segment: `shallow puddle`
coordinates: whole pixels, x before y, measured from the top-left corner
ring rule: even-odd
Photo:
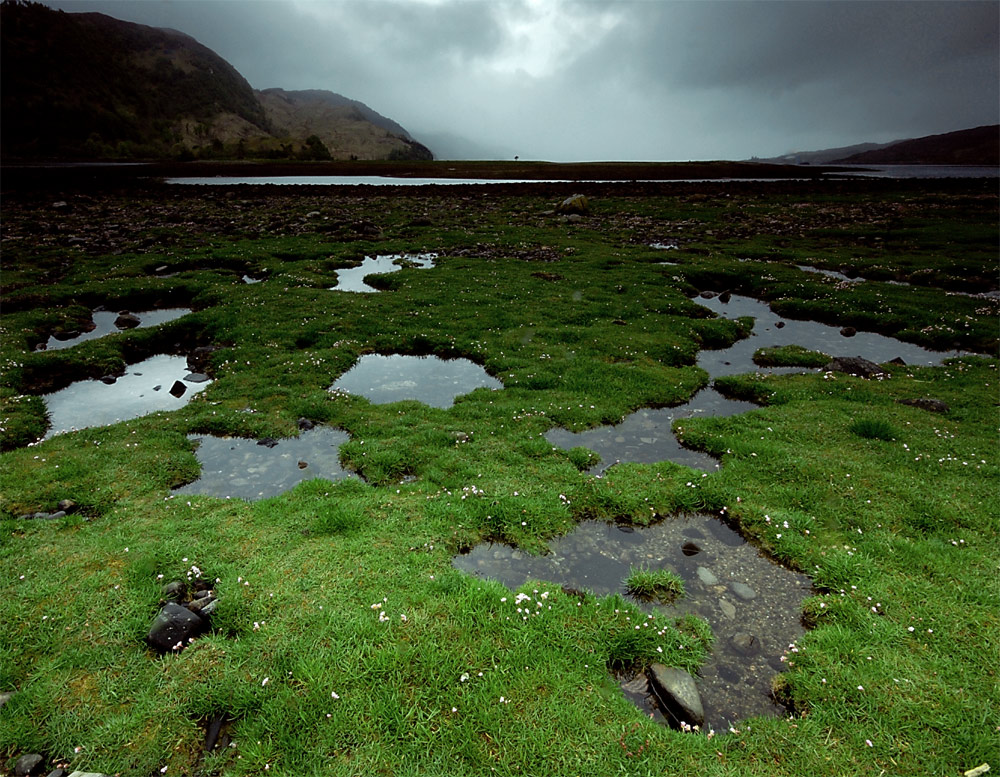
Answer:
[[[876,333],[859,331],[849,338],[840,333],[840,328],[812,321],[786,319],[772,312],[768,304],[745,296],[733,295],[728,302],[721,302],[718,296],[710,299],[698,298],[698,303],[727,318],[733,319],[743,316],[752,316],[755,320],[752,334],[728,348],[720,350],[703,350],[699,352],[698,365],[715,377],[755,371],[766,372],[804,372],[804,368],[779,369],[761,368],[753,364],[752,357],[754,351],[760,348],[794,344],[834,356],[860,356],[878,364],[887,363],[898,356],[911,365],[938,365],[946,358],[961,355],[959,351],[938,352]]]
[[[794,265],[801,270],[807,272],[819,274],[839,280],[852,283],[857,282],[864,282],[865,279],[860,277],[851,278],[845,274],[838,271],[824,269],[807,265]]]
[[[405,400],[416,400],[435,407],[447,408],[452,406],[454,398],[482,387],[498,390],[503,388],[503,384],[488,374],[482,367],[467,359],[444,359],[434,356],[388,355],[370,354],[361,357],[358,362],[330,387],[329,391],[343,391],[365,397],[375,404],[383,404]]]
[[[190,434],[189,438],[198,442],[196,454],[202,469],[200,479],[174,490],[178,494],[199,494],[225,498],[256,500],[274,496],[290,489],[302,481],[317,478],[333,481],[355,476],[340,466],[339,447],[349,440],[349,435],[342,430],[325,427],[317,427],[303,432],[299,437],[267,441]]]
[[[97,379],[78,381],[63,389],[43,396],[50,420],[50,427],[44,439],[72,430],[103,426],[138,417],[154,412],[175,410],[183,406],[198,392],[204,389],[211,381],[186,379],[190,374],[185,357],[158,355],[128,366],[125,374],[109,385]],[[178,381],[183,388],[183,393],[178,397],[170,392]]]
[[[83,342],[99,338],[114,333],[129,330],[116,327],[115,322],[120,313],[112,311],[96,311],[91,315],[96,328],[90,331],[82,333],[69,339],[59,339],[50,335],[44,350],[55,350],[68,348]],[[141,321],[136,328],[143,328],[155,326],[174,320],[193,311],[185,308],[164,309],[141,312],[133,314]]]
[[[643,610],[678,617],[690,613],[708,621],[716,640],[710,658],[695,678],[705,709],[705,727],[724,731],[741,720],[756,715],[781,715],[785,710],[771,698],[771,682],[783,667],[782,654],[805,633],[800,618],[803,600],[812,592],[809,578],[771,562],[715,516],[687,515],[668,518],[651,527],[623,527],[595,521],[582,522],[572,533],[550,543],[550,552],[541,558],[502,544],[483,544],[453,559],[453,566],[478,577],[496,580],[513,589],[530,580],[550,581],[568,589],[587,590],[599,596],[617,593],[629,598],[624,583],[632,567],[672,570],[684,580],[685,594],[671,606],[636,602]],[[647,713],[664,720],[642,674],[620,681],[624,693]],[[699,550],[691,555],[693,544]]]
[[[433,268],[437,253],[422,253],[420,254],[405,254],[379,255],[374,257],[366,256],[360,266],[346,269],[337,270],[337,285],[331,290],[370,293],[378,292],[379,290],[366,284],[363,279],[368,275],[393,273],[402,269],[402,263],[407,263],[421,269]]]
[[[618,425],[600,427],[579,432],[573,432],[560,428],[551,429],[544,435],[551,444],[564,449],[582,446],[601,456],[601,462],[588,471],[592,474],[599,474],[618,462],[653,463],[667,460],[703,471],[713,471],[719,467],[719,461],[704,452],[687,449],[681,446],[670,428],[674,420],[698,416],[728,416],[754,410],[757,406],[749,402],[727,399],[712,388],[700,390],[688,403],[674,407],[640,410],[630,415]]]

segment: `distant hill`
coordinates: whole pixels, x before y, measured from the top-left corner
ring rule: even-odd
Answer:
[[[895,164],[989,165],[1000,165],[1000,125],[988,125],[975,128],[896,142],[880,149],[863,151],[831,161],[835,163],[876,165]]]
[[[248,82],[226,61],[185,33],[125,22],[102,14],[57,12],[37,3],[6,0],[0,6],[0,151],[5,159],[241,158],[248,156],[287,158],[429,159],[432,155],[399,125],[358,102],[330,92],[254,91]]]
[[[865,143],[842,147],[813,151],[794,152],[780,156],[764,159],[756,158],[752,161],[777,164],[801,164],[824,165],[857,153],[880,149],[899,141],[893,141],[889,143]]]

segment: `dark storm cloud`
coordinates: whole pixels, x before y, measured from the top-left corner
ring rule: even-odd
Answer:
[[[923,135],[997,122],[1000,100],[1000,4],[992,1],[796,2],[651,2],[620,0],[253,0],[54,0],[49,4],[67,10],[98,10],[120,18],[186,31],[230,61],[255,87],[326,88],[363,101],[417,133],[446,131],[530,157],[556,159],[594,158],[649,159],[736,158]]]

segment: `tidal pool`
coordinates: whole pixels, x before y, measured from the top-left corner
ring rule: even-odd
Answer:
[[[363,279],[370,274],[385,274],[395,272],[402,268],[400,262],[408,262],[421,269],[433,267],[438,254],[434,253],[423,253],[421,254],[401,254],[370,256],[366,256],[360,266],[356,267],[337,270],[338,283],[330,290],[370,293],[378,292],[379,290],[366,284]]]
[[[634,600],[643,610],[678,618],[689,613],[708,621],[716,641],[707,663],[700,668],[696,680],[705,711],[705,727],[721,731],[752,715],[781,715],[785,710],[772,699],[771,682],[784,665],[781,657],[805,633],[801,621],[802,601],[811,594],[811,579],[771,562],[719,519],[705,515],[685,515],[666,518],[652,527],[627,527],[586,520],[571,533],[550,543],[547,556],[534,556],[503,544],[483,544],[453,559],[454,567],[478,577],[496,580],[513,589],[530,580],[550,581],[569,590],[586,590],[600,596],[618,593],[630,599],[624,583],[632,567],[672,570],[684,580],[685,595],[669,606]],[[661,720],[665,719],[642,673],[618,679],[624,693],[643,710]]]
[[[128,366],[125,374],[110,385],[96,379],[78,381],[63,389],[43,396],[50,421],[50,427],[44,439],[73,430],[108,425],[146,415],[153,412],[174,410],[183,406],[197,393],[204,389],[210,381],[203,378],[195,379],[190,374],[185,356],[158,355]],[[176,382],[184,389],[180,396],[170,393]]]
[[[119,313],[112,311],[96,311],[91,315],[96,328],[68,339],[59,339],[50,335],[45,347],[46,350],[55,350],[68,348],[83,342],[99,338],[109,334],[127,330],[120,329],[114,325]],[[143,328],[155,326],[174,320],[193,311],[186,308],[177,308],[173,309],[162,309],[135,313],[140,322],[136,328]]]
[[[682,447],[671,429],[674,420],[698,416],[728,416],[754,410],[757,406],[749,402],[727,399],[712,388],[705,388],[695,394],[690,401],[680,406],[640,410],[628,416],[619,425],[603,426],[579,432],[573,432],[560,428],[549,429],[544,436],[551,444],[564,449],[582,446],[601,456],[601,462],[588,470],[592,474],[599,474],[618,462],[653,463],[666,460],[704,471],[712,471],[719,468],[718,460],[706,453]]]
[[[370,354],[361,357],[358,362],[330,387],[329,391],[341,391],[366,397],[375,404],[383,404],[405,400],[416,400],[434,407],[447,408],[453,405],[454,398],[481,387],[498,390],[503,388],[503,383],[491,376],[479,365],[465,358],[444,359],[434,356],[390,355]]]
[[[188,437],[198,443],[196,454],[202,469],[200,478],[173,491],[177,494],[199,494],[225,498],[236,498],[250,501],[271,497],[293,488],[297,483],[315,478],[335,481],[355,475],[341,467],[338,448],[350,438],[344,431],[327,427],[316,427],[301,433],[299,437],[259,441],[251,439],[194,435]]]
[[[793,344],[834,356],[860,356],[880,365],[899,357],[911,365],[938,365],[946,358],[961,355],[960,351],[938,352],[877,333],[858,331],[854,336],[846,337],[840,333],[840,328],[813,321],[786,319],[772,312],[768,304],[746,296],[732,295],[728,302],[722,302],[718,297],[697,299],[698,303],[724,317],[733,319],[743,316],[751,316],[756,320],[750,336],[723,350],[700,350],[697,363],[713,377],[754,371],[767,372],[805,372],[805,368],[774,369],[757,367],[752,360],[753,352],[760,348]]]

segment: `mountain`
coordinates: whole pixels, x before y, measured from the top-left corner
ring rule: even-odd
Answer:
[[[272,87],[255,93],[269,120],[273,134],[296,138],[317,137],[330,152],[332,158],[395,159],[433,159],[432,154],[426,147],[414,140],[406,130],[396,122],[381,115],[362,103],[332,92],[323,90],[288,91]]]
[[[4,0],[0,8],[0,151],[5,159],[218,158],[261,156],[270,158],[425,159],[432,157],[405,129],[359,102],[328,92],[286,92],[272,89],[257,93],[231,64],[185,33],[126,22],[98,13],[67,13],[22,0]]]
[[[1000,166],[1000,125],[988,125],[975,128],[896,142],[880,149],[864,151],[831,161],[836,163],[877,165],[900,164],[980,165],[989,166]]]
[[[842,147],[812,151],[799,151],[767,159],[754,158],[753,161],[762,163],[785,164],[801,164],[824,165],[854,154],[883,148],[897,141],[893,141],[889,143],[865,143]]]

